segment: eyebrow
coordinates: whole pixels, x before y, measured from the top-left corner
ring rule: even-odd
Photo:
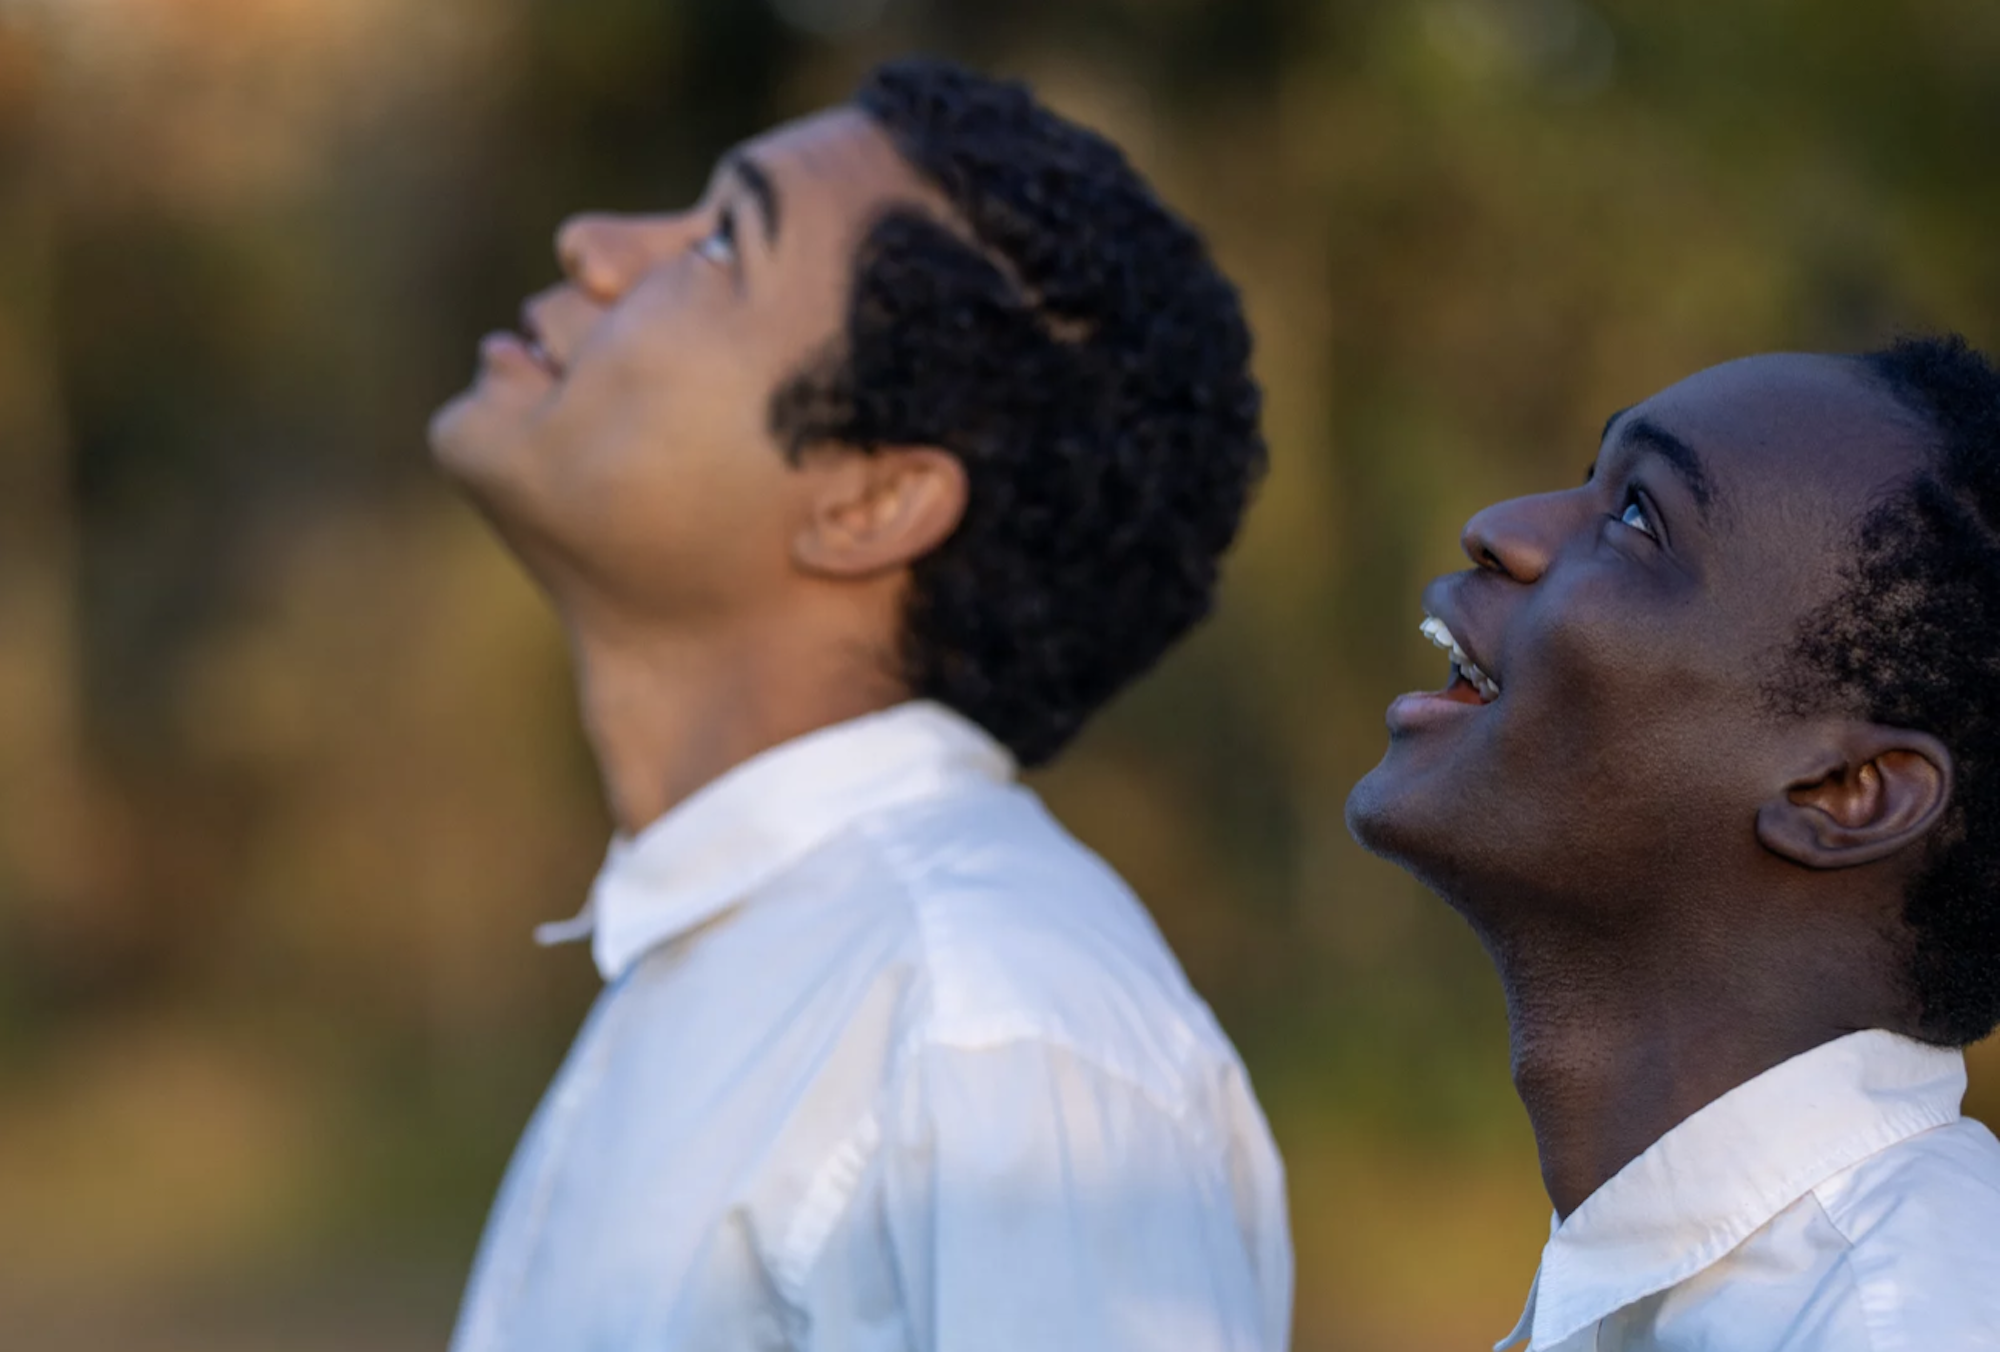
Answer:
[[[746,152],[738,151],[728,154],[723,163],[724,170],[736,176],[758,205],[766,245],[776,245],[781,223],[781,197],[768,171]]]
[[[1712,484],[1702,457],[1689,443],[1646,417],[1638,417],[1625,424],[1619,441],[1661,458],[1676,474],[1705,517],[1714,498]],[[1629,407],[1613,414],[1605,425],[1603,439],[1608,441],[1614,428],[1632,411]],[[1595,466],[1594,462],[1586,476],[1586,483],[1594,478]]]

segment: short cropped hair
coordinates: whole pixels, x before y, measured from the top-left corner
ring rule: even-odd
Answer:
[[[1930,733],[1948,746],[1955,767],[1952,797],[1908,889],[1902,914],[1911,940],[1907,982],[1919,1010],[1919,1035],[1937,1044],[1959,1046],[1981,1039],[2000,1023],[2000,372],[1960,336],[1909,338],[1859,359],[1882,388],[1932,429],[1932,460],[1865,516],[1844,594],[1808,619],[1793,655],[1803,699],[1817,702],[1828,696],[1872,721]]]
[[[1220,565],[1267,460],[1259,389],[1248,367],[1252,343],[1237,294],[1194,229],[1161,202],[1111,142],[1048,111],[1020,84],[987,79],[940,60],[891,62],[866,77],[853,102],[887,133],[908,163],[941,192],[959,219],[946,224],[911,209],[891,210],[875,223],[858,250],[841,341],[779,388],[771,404],[773,431],[794,459],[813,444],[938,446],[959,458],[968,476],[968,506],[953,536],[914,565],[900,658],[909,689],[968,715],[1030,766],[1051,759],[1095,711],[1211,611]]]

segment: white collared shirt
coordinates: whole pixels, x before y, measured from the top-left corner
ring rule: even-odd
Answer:
[[[935,704],[914,703],[802,737],[737,767],[629,841],[615,842],[583,914],[545,938],[590,936],[606,988],[522,1141],[493,1211],[453,1341],[456,1352],[813,1349],[817,1352],[1268,1352],[1287,1343],[1292,1275],[1280,1162],[1239,1060],[1135,897],[1018,785],[1007,753],[971,723]]]
[[[1553,1230],[1520,1324],[1497,1348],[1526,1343],[1533,1352],[1956,1352],[2000,1348],[2000,1144],[1983,1125],[1959,1115],[1966,1082],[1963,1056],[1877,1029],[1843,1036],[1776,1066],[1692,1114],[1590,1196]]]

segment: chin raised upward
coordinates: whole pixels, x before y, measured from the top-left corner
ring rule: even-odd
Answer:
[[[1922,339],[1862,357],[1767,355],[1711,368],[1614,415],[1581,484],[1487,508],[1463,531],[1470,569],[1435,581],[1423,595],[1423,629],[1451,663],[1447,685],[1392,704],[1388,754],[1351,794],[1347,820],[1360,842],[1411,870],[1469,920],[1493,958],[1507,995],[1516,1084],[1531,1117],[1558,1223],[1518,1337],[1544,1349],[1958,1347],[1967,1330],[2000,1327],[2000,1144],[1958,1113],[1963,1046],[2000,1022],[2000,377],[1960,342]]]
[[[703,198],[685,212],[575,217],[557,237],[563,281],[527,302],[520,331],[488,338],[476,382],[433,420],[435,456],[551,596],[571,640],[584,722],[619,833],[581,915],[546,936],[589,939],[607,987],[517,1155],[490,1222],[454,1344],[461,1351],[671,1348],[1278,1349],[1288,1337],[1291,1271],[1280,1166],[1239,1060],[1130,891],[1049,816],[1014,774],[1056,756],[1089,717],[1203,617],[1265,454],[1239,301],[1194,231],[1156,198],[1112,144],[1044,109],[1023,87],[919,60],[876,70],[848,104],[759,135],[722,157]]]

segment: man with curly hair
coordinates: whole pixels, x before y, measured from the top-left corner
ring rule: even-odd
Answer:
[[[1361,842],[1409,868],[1467,918],[1495,960],[1507,995],[1517,1086],[1533,1124],[1556,1222],[1519,1328],[1501,1344],[1545,1352],[1856,1352],[2000,1348],[2000,1141],[1959,1110],[1967,1079],[1961,1048],[2000,1024],[2000,374],[1959,339],[1913,339],[1859,358],[1772,354],[1700,373],[1612,418],[1586,483],[1485,509],[1464,528],[1471,568],[1431,584],[1424,629],[1452,658],[1450,685],[1393,703],[1388,753],[1349,798],[1348,820]]]
[[[1162,205],[1110,143],[1049,113],[1024,90],[936,62],[899,62],[872,73],[849,105],[767,133],[723,158],[701,202],[673,215],[575,217],[557,237],[564,281],[525,306],[523,332],[487,338],[477,381],[433,420],[434,453],[556,603],[572,646],[585,725],[618,832],[582,915],[547,937],[588,937],[607,986],[524,1139],[494,1209],[455,1337],[458,1352],[759,1348],[1257,1352],[1287,1343],[1291,1277],[1281,1166],[1239,1060],[1134,896],[1013,778],[1056,755],[1094,711],[1202,618],[1265,455],[1240,303],[1193,229]]]

